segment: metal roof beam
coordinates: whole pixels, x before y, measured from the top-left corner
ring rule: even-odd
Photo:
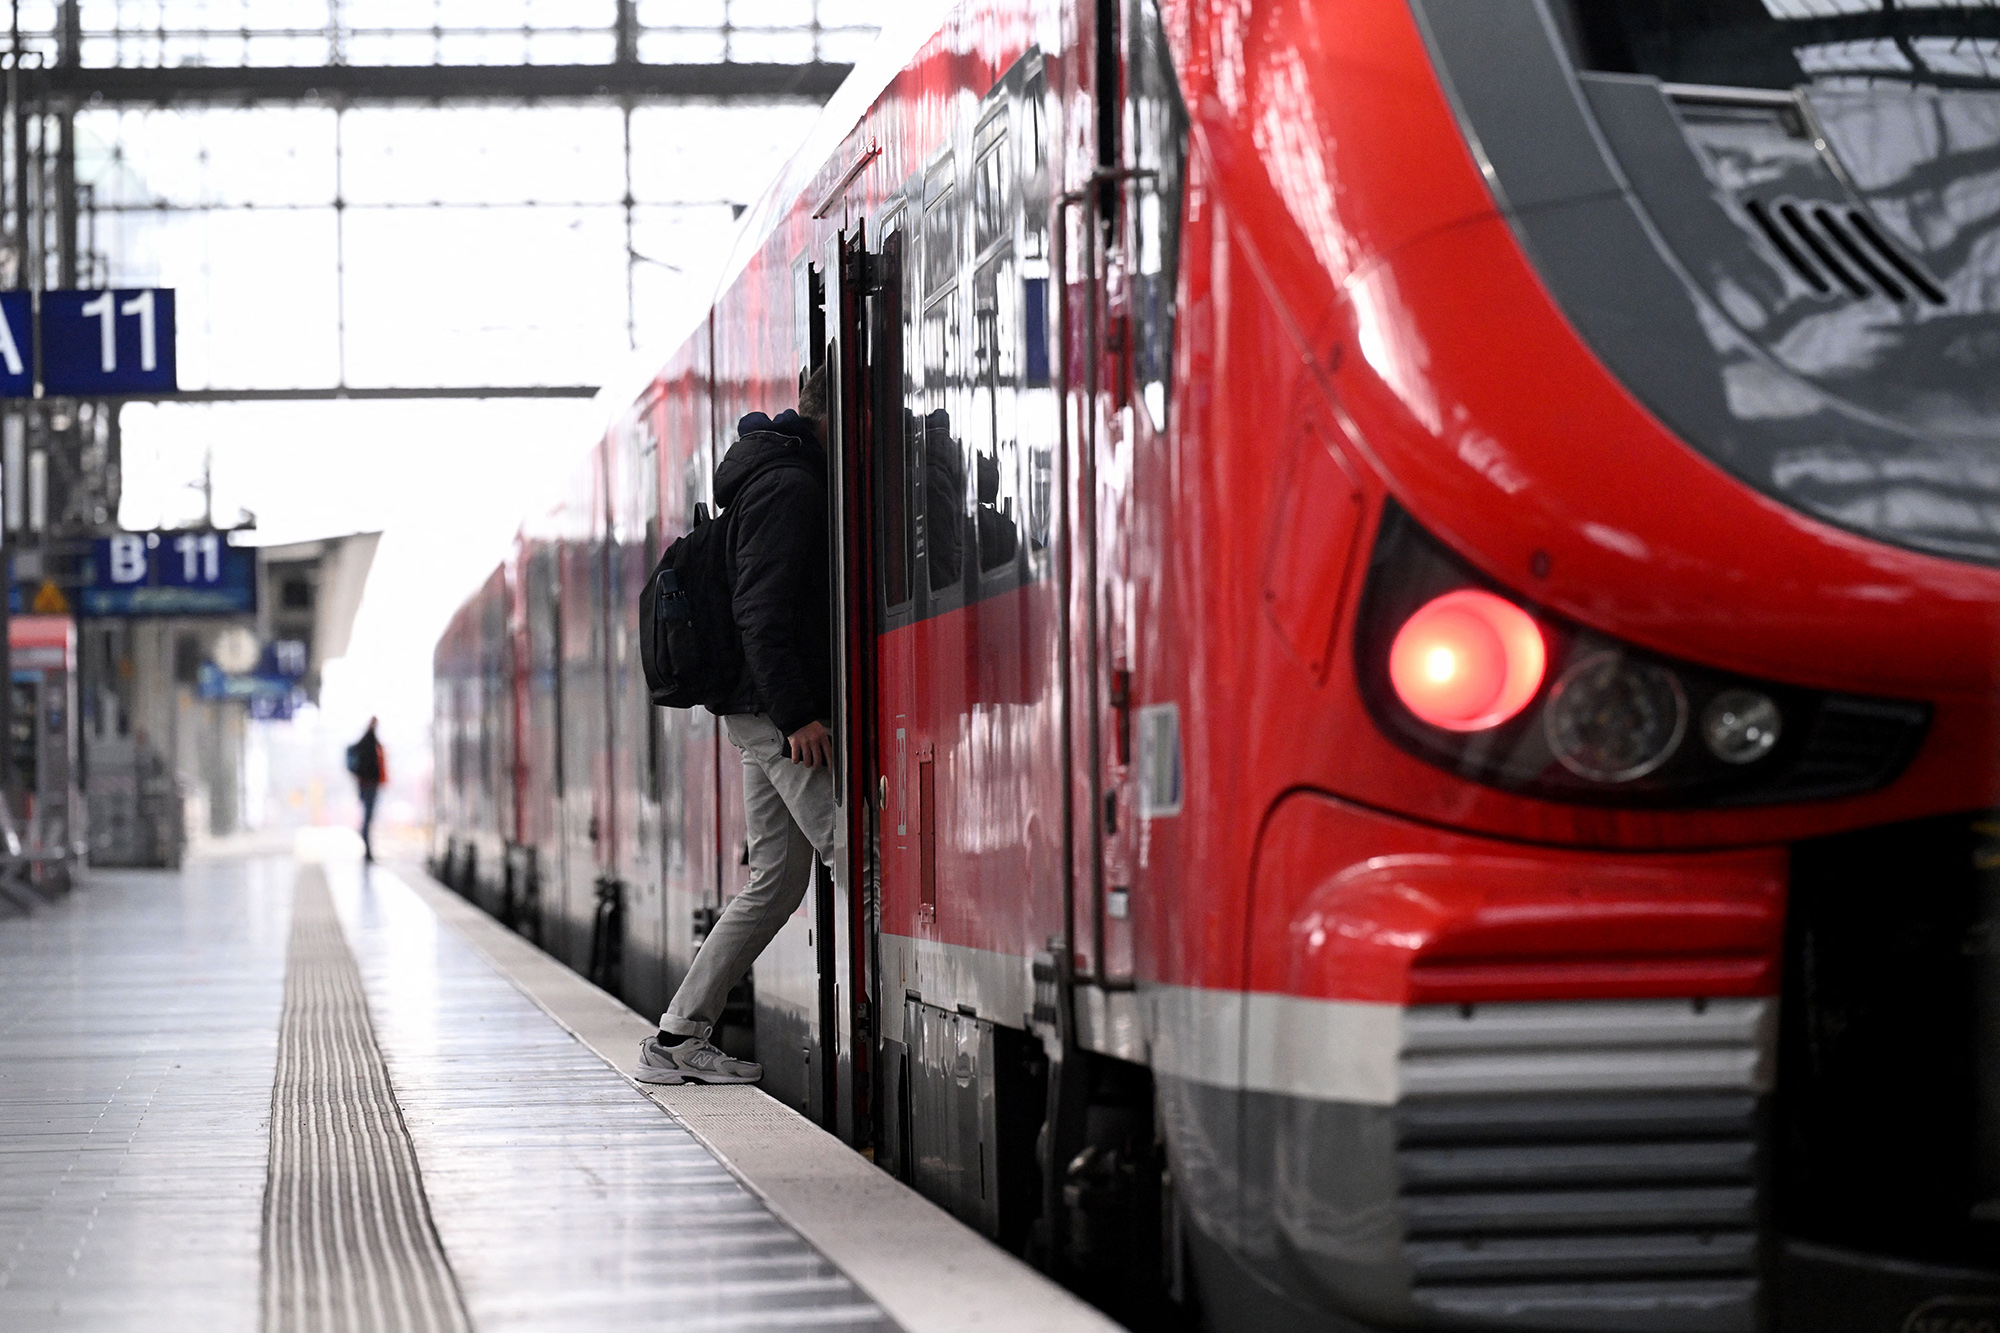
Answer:
[[[662,65],[622,63],[586,65],[215,67],[61,67],[21,71],[31,99],[88,105],[238,105],[313,102],[359,105],[595,100],[609,98],[648,100],[755,100],[826,101],[853,67],[848,63],[774,64],[733,62]]]

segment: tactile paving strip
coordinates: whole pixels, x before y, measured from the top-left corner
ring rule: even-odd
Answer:
[[[269,1170],[264,1216],[264,1333],[471,1333],[462,1298],[433,1224],[414,1152],[369,1018],[361,975],[341,928],[323,871],[311,865],[301,867],[296,886],[272,1105]]]
[[[369,996],[375,1034],[423,1168],[426,1198],[479,1333],[568,1333],[668,1329],[678,1333],[771,1333],[837,1329],[844,1333],[896,1333],[898,1325],[832,1261],[778,1217],[712,1153],[497,971],[395,876],[334,862],[325,871]],[[871,1173],[860,1158],[821,1131],[808,1129]]]

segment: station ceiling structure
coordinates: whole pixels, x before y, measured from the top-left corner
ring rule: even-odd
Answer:
[[[10,255],[50,286],[179,286],[184,390],[197,399],[364,396],[472,396],[586,393],[610,332],[637,346],[650,313],[670,304],[758,184],[741,169],[745,142],[789,144],[876,32],[861,5],[845,0],[13,0],[8,14]],[[430,348],[406,346],[413,310],[435,312]],[[283,355],[274,355],[273,296],[284,303]],[[740,131],[718,137],[713,122],[723,108]],[[533,330],[555,334],[537,356]]]
[[[6,113],[0,143],[0,287],[174,287],[178,295],[180,394],[147,420],[160,424],[200,408],[280,401],[586,398],[623,355],[662,336],[714,280],[738,217],[877,33],[877,19],[859,0],[8,0],[0,42]],[[27,431],[46,444],[55,491],[86,493],[135,415],[113,404],[30,409]],[[51,531],[118,513],[116,465],[108,494],[52,496]]]

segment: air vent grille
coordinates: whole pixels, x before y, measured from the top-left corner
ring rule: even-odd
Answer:
[[[1898,303],[1920,302],[1940,306],[1947,304],[1946,294],[1933,278],[1892,243],[1859,207],[1787,198],[1770,201],[1747,200],[1745,208],[1752,220],[1789,266],[1816,294],[1830,296],[1844,292],[1857,300],[1881,295]]]
[[[1421,1308],[1471,1317],[1530,1304],[1559,1324],[1629,1301],[1709,1311],[1704,1327],[1746,1327],[1756,1302],[1758,1203],[1754,1096],[1743,1094],[1552,1098],[1472,1098],[1406,1103],[1397,1115],[1406,1259],[1413,1271],[1413,1295]]]
[[[1929,725],[1930,709],[1924,704],[1838,695],[1824,696],[1796,760],[1774,783],[1755,792],[1757,801],[1810,799],[1880,788],[1900,774],[1917,752]]]

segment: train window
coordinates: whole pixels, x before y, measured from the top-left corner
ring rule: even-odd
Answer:
[[[975,530],[982,573],[1010,566],[1018,554],[1018,443],[1015,430],[1016,366],[1015,318],[1011,300],[1014,264],[1004,251],[975,272],[973,287],[974,336],[971,404],[967,432],[972,449],[976,487]]]
[[[2000,43],[1992,0],[1924,0],[1920,3],[1894,3],[1890,0],[1766,0],[1761,4],[1694,3],[1689,0],[1572,0],[1553,9],[1580,66],[1605,72],[1647,75],[1668,82],[1790,90],[1804,83],[1821,87],[1916,86],[2000,89]]]
[[[1020,173],[1016,209],[1022,221],[1018,257],[1020,356],[1017,372],[1019,389],[1011,404],[1024,469],[1021,514],[1031,552],[1046,550],[1052,525],[1053,463],[1059,416],[1052,389],[1049,226],[1051,210],[1045,79],[1037,60],[1023,86],[1020,140]]]
[[[1027,83],[1024,93],[1021,196],[1022,237],[1020,251],[1023,296],[1022,325],[1025,343],[1022,371],[1023,384],[1029,387],[1043,387],[1051,383],[1049,351],[1049,226],[1048,155],[1045,115],[1046,80],[1038,71]]]
[[[979,152],[973,176],[974,255],[982,255],[995,243],[1010,236],[1009,217],[1007,213],[1009,173],[1007,123],[1004,112],[982,125],[978,136]]]
[[[879,259],[880,280],[869,309],[870,418],[875,455],[884,604],[894,608],[911,599],[910,571],[911,517],[909,463],[914,444],[906,425],[902,322],[899,313],[905,239],[900,212],[885,219]]]
[[[802,255],[793,264],[794,314],[795,345],[802,371],[808,372],[822,364],[825,358],[824,279],[821,269]]]
[[[923,235],[924,292],[933,295],[954,280],[958,262],[956,193],[953,182],[952,159],[947,155],[926,177]]]
[[[1151,0],[1135,0],[1130,28],[1129,87],[1125,129],[1140,175],[1133,190],[1131,251],[1133,259],[1134,380],[1156,430],[1165,430],[1170,383],[1181,210],[1188,123],[1156,4]]]
[[[1048,193],[1048,151],[1045,100],[1047,95],[1045,78],[1038,71],[1027,83],[1023,95],[1022,194],[1023,240],[1021,254],[1024,259],[1046,259],[1048,255],[1049,202]]]
[[[930,589],[939,592],[960,581],[965,522],[965,469],[961,445],[955,434],[949,406],[962,377],[957,289],[951,288],[925,310],[921,333],[925,386],[921,427],[924,473],[924,510],[922,544],[926,553]]]

